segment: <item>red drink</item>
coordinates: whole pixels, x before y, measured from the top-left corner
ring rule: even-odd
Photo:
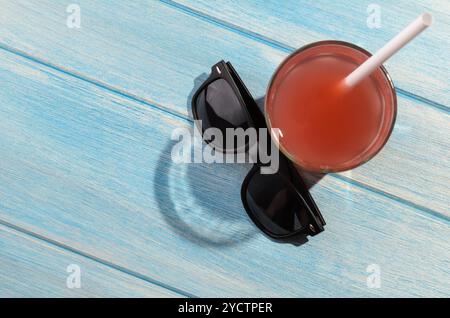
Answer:
[[[391,81],[384,68],[379,68],[370,76],[351,89],[347,89],[342,83],[343,79],[367,59],[371,54],[360,48],[345,42],[327,41],[313,44],[299,50],[286,59],[275,74],[269,87],[265,105],[268,127],[280,129],[279,147],[290,159],[306,170],[320,172],[341,171],[353,168],[369,160],[382,148],[387,141],[394,125],[396,113],[396,94]]]

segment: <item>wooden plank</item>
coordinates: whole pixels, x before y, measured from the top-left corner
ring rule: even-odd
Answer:
[[[11,297],[181,297],[180,295],[109,267],[46,242],[29,235],[20,232],[0,224],[0,298]],[[78,268],[80,275],[80,284],[78,289],[74,281],[69,278]]]
[[[244,33],[263,42],[285,51],[290,51],[315,41],[333,39],[348,41],[374,52],[381,47],[422,12],[431,12],[434,17],[434,23],[431,28],[405,47],[399,54],[388,61],[386,65],[398,87],[410,93],[421,96],[450,108],[450,59],[441,54],[450,50],[450,2],[446,0],[424,0],[419,3],[406,0],[395,1],[383,0],[375,2],[367,1],[288,0],[284,1],[271,0],[262,2],[257,0],[241,1],[211,0],[162,0],[170,5],[185,10],[180,4],[196,11],[213,21],[217,19],[241,34]],[[369,28],[366,23],[369,16],[368,7],[374,4],[380,7],[380,28]]]
[[[89,254],[198,296],[450,296],[449,262],[450,252],[448,237],[450,230],[448,222],[399,202],[333,178],[327,178],[313,188],[313,193],[328,222],[327,231],[300,247],[275,243],[262,236],[248,219],[241,205],[239,187],[249,167],[242,165],[204,164],[173,164],[170,155],[174,143],[169,139],[175,127],[192,127],[190,122],[150,106],[103,89],[63,73],[6,52],[0,52],[3,86],[0,95],[0,198],[0,219]],[[368,289],[366,267],[377,263],[381,269],[382,288]]]
[[[270,77],[277,65],[287,53],[185,14],[157,2],[134,1],[130,3],[97,1],[79,1],[82,17],[82,29],[70,29],[65,26],[66,13],[65,9],[66,3],[50,1],[15,1],[2,4],[2,10],[6,18],[0,20],[3,29],[1,43],[27,52],[36,57],[56,63],[59,68],[100,86],[151,104],[175,114],[187,116],[193,89],[209,71],[210,66],[222,58],[231,59],[256,98],[263,96]],[[392,138],[381,154],[368,164],[345,175],[349,179],[383,191],[437,214],[449,217],[450,196],[448,187],[450,176],[449,148],[449,114],[412,99],[400,97],[398,121]],[[441,89],[439,85],[424,85],[431,88]]]

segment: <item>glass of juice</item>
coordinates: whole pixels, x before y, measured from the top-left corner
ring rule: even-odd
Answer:
[[[265,102],[265,113],[268,127],[280,129],[274,139],[281,151],[301,168],[308,171],[324,173],[344,171],[357,167],[374,157],[386,143],[394,127],[397,109],[397,101],[395,89],[391,79],[384,67],[380,67],[369,76],[350,89],[343,84],[343,79],[372,55],[356,45],[340,41],[321,41],[306,46],[293,53],[279,66],[269,85]]]

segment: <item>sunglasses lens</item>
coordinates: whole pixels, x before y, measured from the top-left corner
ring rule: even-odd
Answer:
[[[278,173],[274,174],[262,174],[259,170],[250,177],[246,191],[246,196],[247,206],[259,222],[270,232],[276,235],[285,235],[306,227],[309,223],[309,219],[305,205],[293,188]]]
[[[213,138],[205,141],[210,142],[220,149],[226,149],[226,146],[232,144],[226,140],[226,129],[230,128],[234,129],[239,128],[247,129],[249,120],[246,112],[229,83],[223,79],[219,79],[211,83],[200,92],[195,102],[196,109],[198,117],[197,119],[202,121],[202,127],[203,131],[209,128],[216,128],[220,130],[223,136],[222,140],[218,140],[218,138]],[[238,148],[245,145],[236,145],[233,147]]]

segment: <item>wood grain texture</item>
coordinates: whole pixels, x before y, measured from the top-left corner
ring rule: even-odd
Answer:
[[[239,186],[248,170],[247,166],[211,164],[174,165],[169,158],[173,143],[170,138],[174,127],[190,127],[190,122],[154,107],[144,104],[8,52],[1,51],[0,62],[3,89],[0,93],[0,152],[2,157],[0,171],[0,219],[131,270],[199,296],[441,296],[450,296],[450,244],[445,238],[450,234],[449,223],[412,207],[334,178],[327,178],[313,188],[313,193],[328,222],[327,231],[300,247],[274,243],[262,236],[247,218],[240,202]],[[370,289],[366,287],[367,266],[374,263],[382,269],[382,288]]]
[[[129,275],[106,266],[48,243],[29,235],[20,232],[0,224],[0,298],[11,297],[180,297],[180,295],[171,292],[166,289],[153,285]],[[68,266],[73,264],[79,266],[81,275],[80,288],[68,288],[66,282],[69,275],[67,271]]]
[[[266,86],[274,70],[287,53],[272,47],[192,16],[157,1],[135,1],[131,3],[103,1],[79,1],[82,12],[82,28],[78,30],[66,28],[65,2],[43,1],[7,2],[2,6],[5,19],[1,19],[2,31],[2,42],[14,51],[18,49],[95,84],[153,105],[176,115],[189,118],[189,100],[193,90],[209,71],[209,67],[222,58],[231,60],[256,98],[264,95]],[[449,114],[419,101],[400,96],[398,121],[394,133],[387,146],[373,161],[344,175],[350,182],[354,181],[402,200],[406,200],[434,214],[450,218],[450,163],[447,159],[450,154],[450,136]],[[446,91],[446,85],[421,84],[431,91]],[[439,79],[439,74],[430,69],[430,75]]]
[[[450,109],[450,57],[442,53],[450,51],[450,2],[446,0],[425,0],[417,1],[401,0],[397,1],[383,0],[374,2],[369,0],[362,1],[344,0],[338,1],[316,0],[267,0],[262,6],[259,0],[234,1],[224,0],[163,0],[170,4],[176,3],[184,5],[201,13],[229,24],[239,33],[254,34],[263,42],[283,50],[290,51],[315,41],[333,39],[351,42],[374,52],[381,47],[422,12],[429,12],[433,14],[434,22],[430,29],[422,34],[386,63],[397,87],[443,105]],[[380,28],[371,28],[367,27],[368,9],[369,4],[379,5],[381,22]]]

